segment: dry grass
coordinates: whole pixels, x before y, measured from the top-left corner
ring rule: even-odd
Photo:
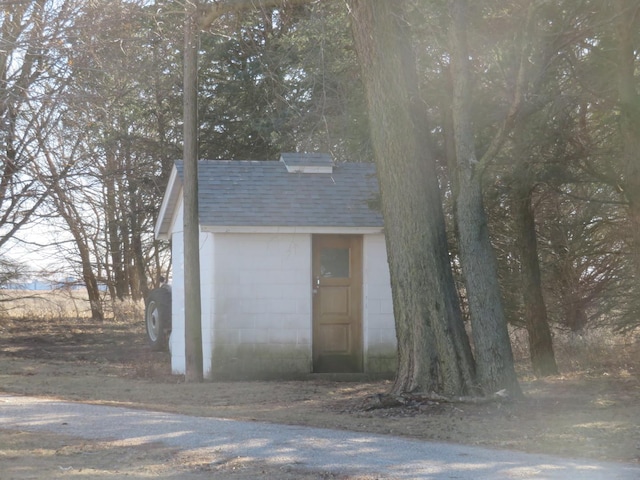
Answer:
[[[617,333],[605,328],[596,328],[580,333],[559,333],[554,336],[554,347],[558,361],[566,370],[574,372],[609,373],[622,370],[633,369],[638,362],[640,347],[640,332]]]
[[[0,315],[15,318],[49,320],[53,321],[71,318],[86,318],[91,316],[88,299],[85,292],[72,290],[46,290],[38,291],[16,290],[0,290]]]
[[[565,374],[586,373],[597,373],[601,374],[614,373],[636,368],[640,359],[640,330],[623,333],[607,328],[600,327],[586,330],[578,333],[556,329],[552,331],[554,352],[560,371]],[[523,328],[513,328],[510,332],[513,351],[519,373],[530,379],[532,375],[529,365],[529,351],[527,331]]]
[[[91,318],[91,311],[87,293],[83,290],[58,289],[54,290],[31,291],[23,290],[0,290],[0,318],[25,319],[35,319],[57,321],[68,319],[86,319]],[[142,301],[136,302],[129,300],[124,301],[104,302],[103,307],[106,319],[121,323],[128,322],[141,317],[144,311],[144,305]]]
[[[623,371],[634,368],[640,357],[640,329],[631,332],[617,333],[607,328],[594,328],[577,333],[556,329],[552,331],[554,348],[557,361],[563,373]],[[90,319],[91,313],[88,298],[84,290],[59,289],[43,291],[9,290],[0,290],[0,323],[4,317],[5,322],[27,321],[40,323],[81,322]],[[104,307],[105,319],[116,324],[132,324],[139,329],[144,315],[144,305],[142,301],[136,302],[127,299],[126,301],[105,302]],[[522,328],[510,328],[510,334],[515,360],[521,375],[532,377],[528,366],[529,350],[526,330]],[[140,365],[141,377],[154,377],[156,368],[151,365]]]
[[[423,439],[605,460],[640,462],[640,343],[638,334],[617,334],[601,329],[588,331],[581,335],[553,332],[561,375],[542,379],[535,379],[528,368],[526,332],[514,330],[512,338],[525,400],[483,405],[453,405],[442,403],[367,411],[362,410],[363,398],[389,389],[390,382],[339,382],[318,378],[293,382],[226,382],[185,384],[183,377],[170,375],[169,355],[164,352],[152,352],[146,343],[141,305],[122,303],[111,307],[109,320],[98,324],[85,317],[66,316],[77,307],[72,307],[62,314],[60,309],[49,308],[49,312],[23,310],[19,318],[0,317],[0,391],[127,406],[196,415],[326,427],[385,434],[389,433]],[[245,478],[268,478],[258,471],[249,469]]]

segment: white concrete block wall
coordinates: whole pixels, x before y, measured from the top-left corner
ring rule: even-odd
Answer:
[[[214,280],[215,264],[214,260],[215,256],[215,235],[211,233],[200,232],[200,267],[201,289],[201,317],[203,360],[203,373],[205,377],[209,377],[211,373],[212,358],[214,334],[214,312],[215,298],[214,294],[215,290]]]
[[[171,365],[172,373],[177,374],[184,374],[186,370],[185,341],[185,321],[184,298],[184,267],[182,259],[184,258],[184,243],[182,206],[179,206],[172,228],[172,279],[171,283],[172,291],[172,332],[170,337]]]
[[[312,371],[312,360],[311,235],[307,234],[243,234],[201,233],[201,251],[203,358],[205,376],[250,376],[307,373]],[[396,366],[396,341],[389,275],[384,235],[363,236],[363,323],[365,371],[369,373],[391,373]],[[173,329],[170,341],[172,370],[176,374],[184,374],[186,366],[184,338],[185,330],[182,208],[178,208],[172,237],[173,275],[172,283],[173,295],[172,311]]]
[[[389,269],[387,259],[385,239],[383,235],[364,235],[363,240],[363,322],[365,361],[365,371],[369,373],[392,373],[396,366],[396,353],[397,341],[395,331]]]
[[[307,373],[311,371],[311,234],[234,234],[216,233],[215,238],[214,258],[215,272],[214,276],[215,290],[214,306],[215,328],[213,346],[212,373],[218,377],[251,376]]]
[[[174,221],[172,237],[172,248],[173,268],[171,285],[172,289],[172,331],[170,339],[171,363],[172,374],[184,374],[186,370],[185,339],[184,266],[183,260],[184,256],[183,211],[181,204]],[[200,265],[202,307],[203,367],[206,376],[210,373],[212,350],[213,328],[213,310],[212,305],[213,289],[213,276],[214,268],[212,260],[213,259],[214,237],[212,233],[200,233]]]

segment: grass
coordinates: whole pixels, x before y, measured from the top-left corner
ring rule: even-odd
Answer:
[[[68,319],[91,319],[91,311],[87,293],[82,290],[74,290],[60,289],[56,290],[28,291],[24,290],[0,290],[0,319],[5,318],[31,320],[35,319],[57,321]],[[144,312],[144,305],[142,301],[138,302],[127,300],[121,301],[117,300],[113,302],[104,302],[103,307],[106,320],[114,321],[120,323],[143,317]]]
[[[633,370],[640,359],[640,330],[623,333],[604,327],[586,329],[580,333],[557,329],[552,329],[553,347],[557,363],[562,374],[579,373],[594,373],[603,374]],[[523,328],[512,328],[510,332],[512,347],[516,364],[521,375],[529,378],[533,377],[529,364],[529,349],[527,331]]]
[[[5,392],[129,406],[188,414],[338,428],[375,433],[391,433],[424,439],[609,460],[639,461],[640,417],[640,344],[638,335],[622,335],[602,329],[593,329],[578,335],[555,331],[554,337],[561,375],[536,380],[528,367],[526,331],[514,330],[512,336],[518,371],[525,397],[521,402],[469,405],[432,404],[363,412],[361,406],[365,398],[388,390],[390,382],[336,382],[318,378],[294,382],[211,382],[187,384],[182,376],[171,375],[168,352],[151,352],[145,338],[142,305],[125,302],[110,307],[110,318],[102,323],[72,316],[75,307],[50,309],[49,313],[20,310],[21,317],[0,317],[0,384]]]

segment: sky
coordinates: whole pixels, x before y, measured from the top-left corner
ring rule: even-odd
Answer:
[[[37,277],[42,271],[55,272],[59,271],[61,276],[66,276],[73,273],[73,269],[63,254],[61,244],[71,241],[71,235],[58,227],[52,225],[41,224],[24,226],[15,236],[4,245],[0,254],[25,266],[30,276]]]

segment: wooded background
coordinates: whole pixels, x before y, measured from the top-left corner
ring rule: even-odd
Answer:
[[[464,393],[476,379],[486,392],[515,381],[482,368],[508,369],[510,350],[487,362],[478,357],[504,347],[505,323],[527,327],[534,370],[541,375],[555,372],[551,330],[556,328],[576,332],[599,325],[628,331],[640,325],[640,0],[578,0],[370,1],[344,0],[256,2],[250,8],[224,14],[199,34],[198,117],[200,158],[276,160],[281,151],[328,151],[339,163],[376,161],[382,193],[381,205],[387,227],[396,321],[414,325],[397,337],[417,348],[408,358],[434,356],[420,368],[453,368],[445,377],[458,385],[430,385],[437,391]],[[70,240],[55,242],[60,265],[75,272],[87,289],[96,321],[103,318],[103,302],[142,297],[171,271],[167,245],[153,240],[153,226],[174,159],[182,157],[182,60],[185,1],[0,0],[0,285],[34,273],[7,248],[18,243],[33,247],[32,229],[48,224],[68,232]],[[424,387],[424,372],[401,360],[399,391]],[[468,319],[473,322],[474,363],[463,331],[454,334]],[[422,323],[418,333],[415,318],[439,319]],[[448,344],[433,344],[445,331]],[[205,10],[222,2],[200,2]],[[449,353],[456,361],[442,363]]]

